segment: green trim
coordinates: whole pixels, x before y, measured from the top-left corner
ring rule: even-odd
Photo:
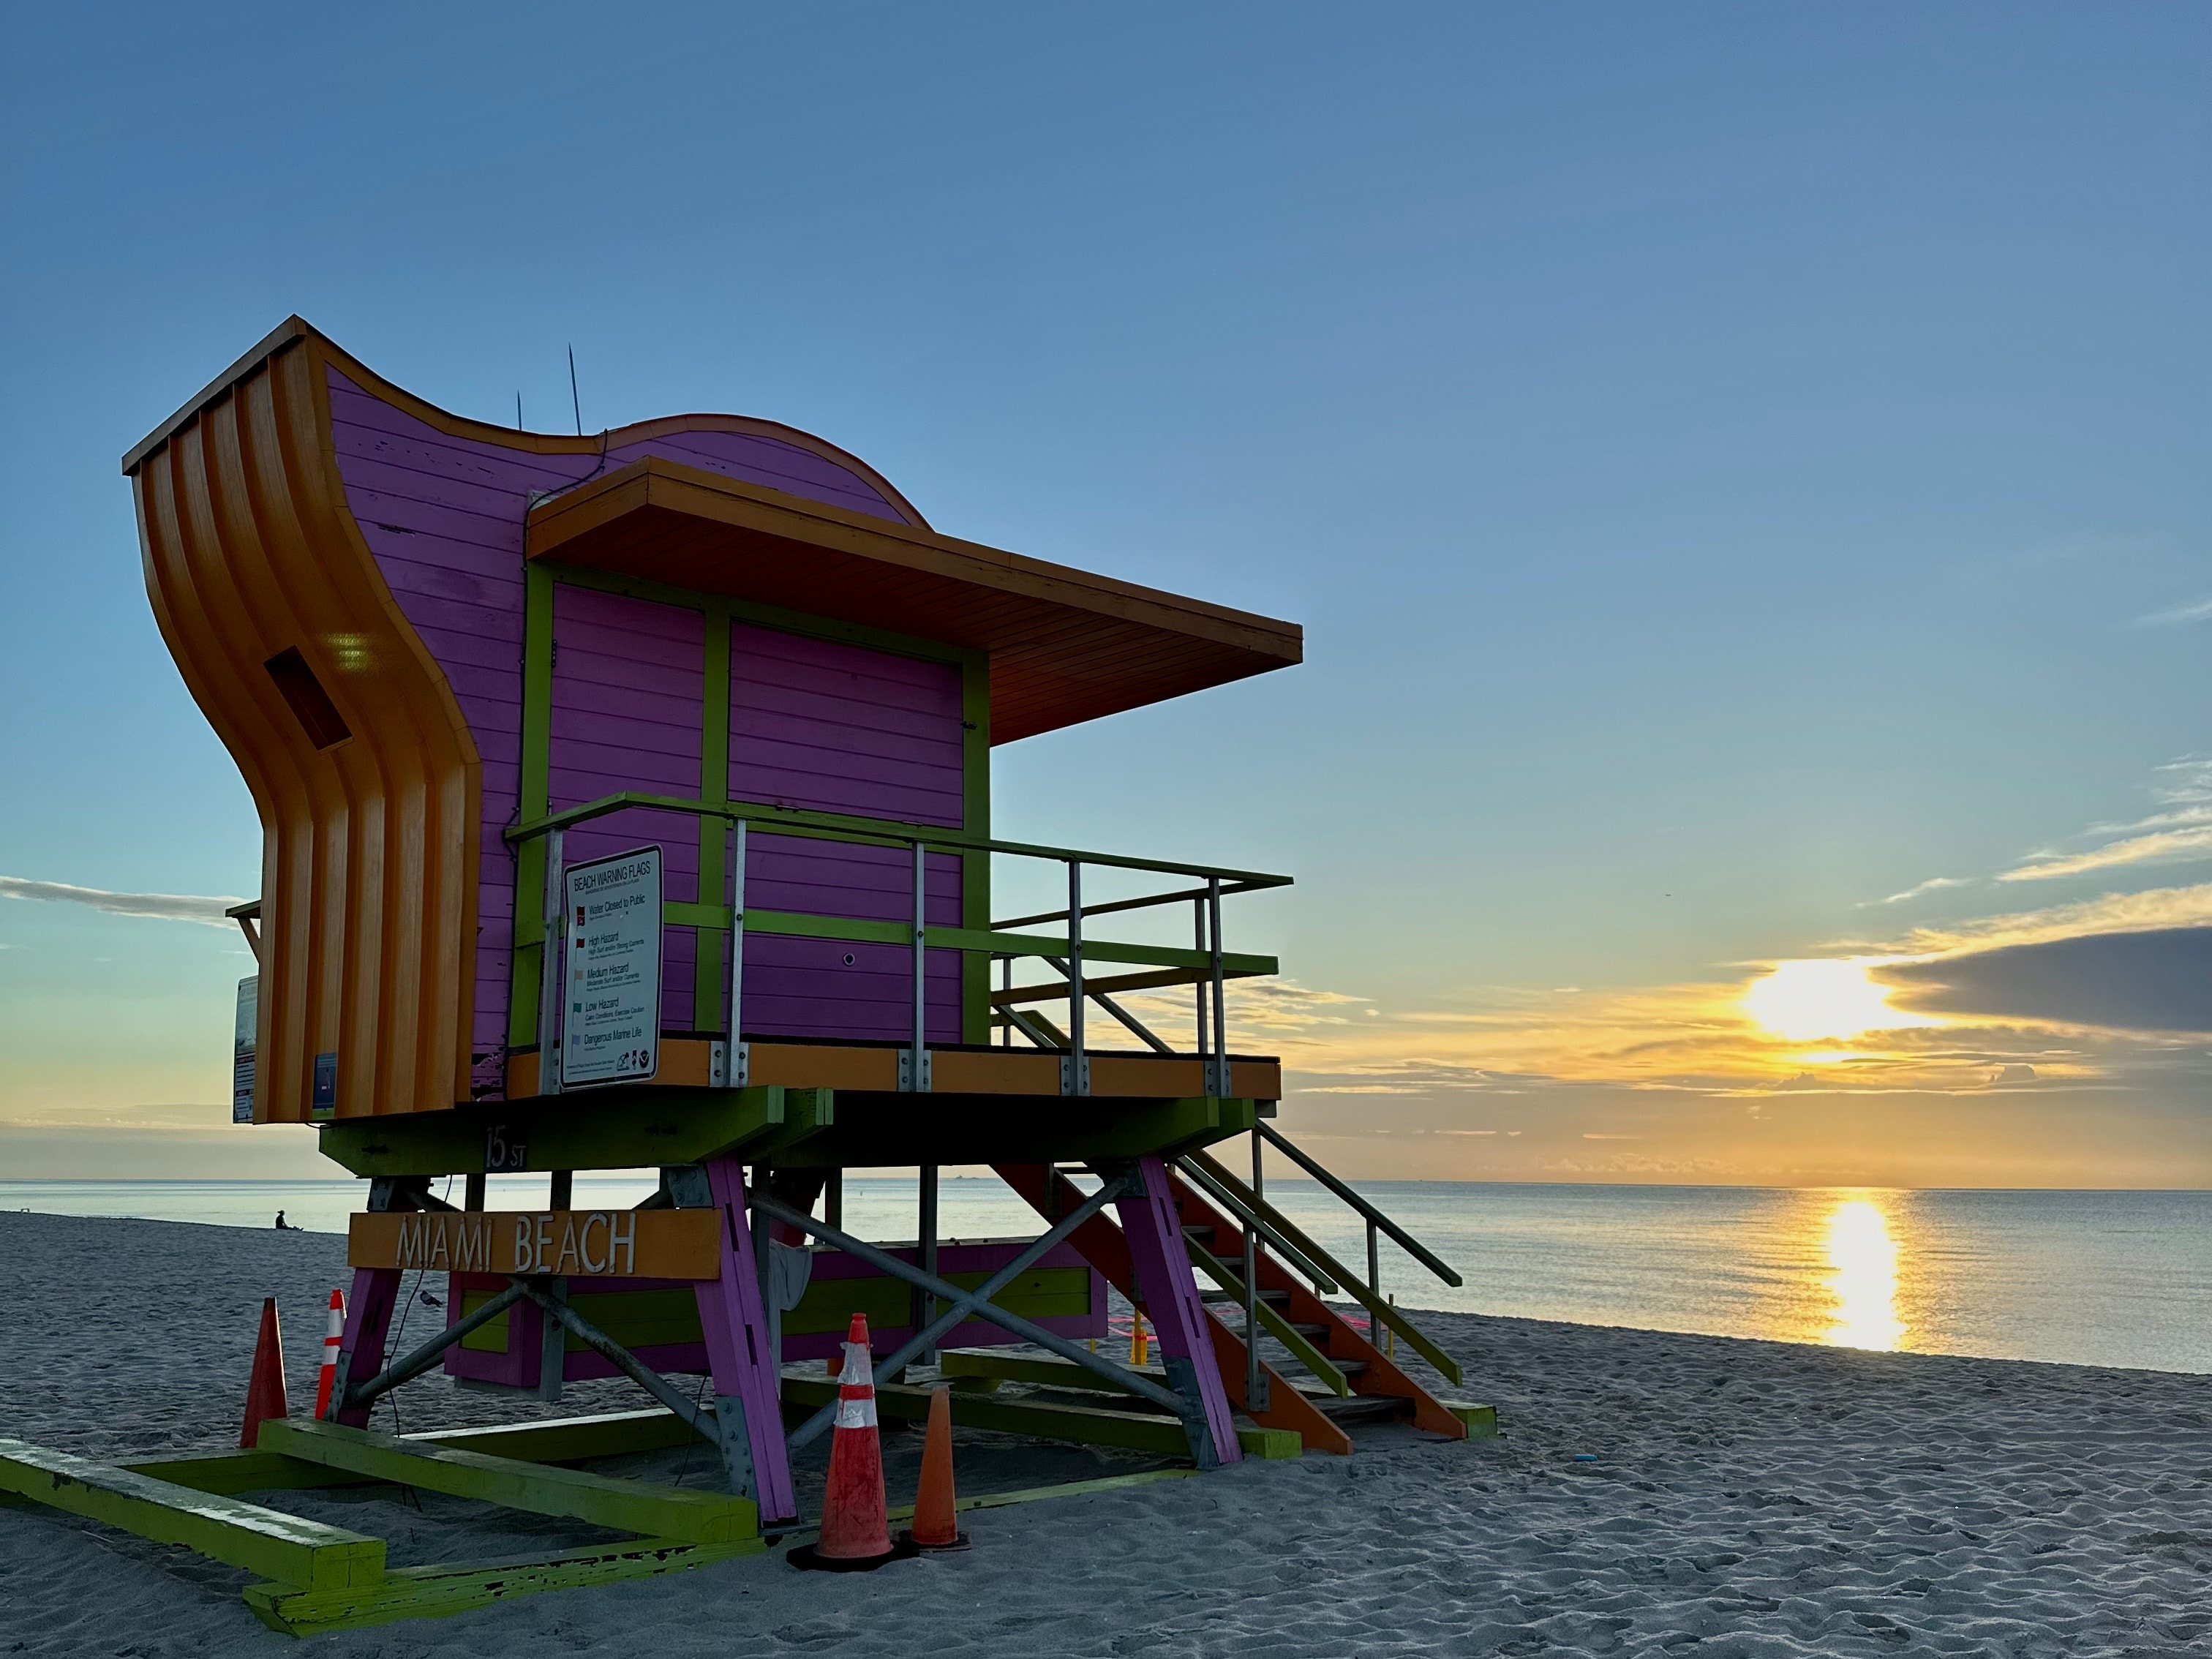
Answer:
[[[550,573],[526,563],[523,686],[520,741],[519,817],[524,823],[545,817],[550,806],[550,727],[554,656],[554,582]],[[541,839],[518,843],[507,1041],[510,1048],[535,1042],[544,949],[543,894],[545,879],[545,847]]]
[[[75,1515],[101,1522],[157,1543],[179,1544],[216,1561],[299,1586],[332,1589],[374,1584],[385,1575],[385,1540],[155,1479],[16,1440],[0,1438],[0,1488]]]
[[[727,618],[710,612],[705,618],[701,777],[701,798],[708,802],[726,801],[728,797],[732,656],[731,629]],[[724,968],[723,940],[702,927],[695,938],[692,1028],[697,1030],[720,1030],[722,1026],[719,992]],[[718,905],[725,889],[728,827],[723,820],[702,815],[698,821],[698,896],[701,902]]]
[[[789,1134],[811,1134],[834,1121],[834,1091],[774,1088],[670,1090],[649,1085],[614,1085],[523,1103],[488,1103],[450,1111],[334,1121],[319,1127],[321,1153],[360,1176],[453,1174],[483,1170],[487,1128],[497,1124],[524,1138],[531,1170],[619,1169],[689,1163],[779,1146]]]
[[[764,910],[747,910],[747,932],[791,937],[903,945],[911,939],[908,923]],[[926,947],[1021,957],[1066,957],[1070,947],[1065,939],[976,929],[932,927],[926,929]],[[1167,968],[1200,969],[1210,967],[1211,956],[1195,950],[1085,939],[1085,960]],[[709,929],[727,929],[732,919],[730,907],[692,904],[669,900],[662,907],[665,923]],[[1225,952],[1223,957],[1224,975],[1234,978],[1270,975],[1279,972],[1279,960],[1271,957]]]
[[[965,663],[963,676],[963,831],[967,836],[988,839],[990,834],[990,695],[988,659]],[[991,1032],[991,957],[972,951],[963,953],[961,978],[962,1042],[971,1044],[988,1042]],[[962,853],[962,926],[968,929],[989,929],[991,923],[991,857],[987,851],[971,849]]]
[[[580,1520],[616,1530],[704,1544],[735,1542],[757,1535],[757,1507],[750,1498],[702,1491],[675,1489],[421,1442],[404,1443],[390,1436],[329,1422],[286,1419],[264,1422],[261,1435],[270,1450],[324,1467],[532,1513]]]
[[[244,1590],[244,1600],[264,1625],[297,1637],[411,1618],[446,1616],[541,1591],[657,1577],[765,1550],[767,1543],[757,1537],[727,1543],[694,1544],[675,1540],[653,1539],[570,1552],[541,1561],[488,1566],[443,1565],[395,1569],[374,1585],[351,1589],[295,1591],[283,1585],[253,1584]]]

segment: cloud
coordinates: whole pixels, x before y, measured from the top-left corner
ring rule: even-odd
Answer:
[[[1875,902],[1885,905],[1893,904],[1911,900],[1929,892],[1972,884],[1975,878],[1938,877],[1923,881],[1908,889]]]
[[[223,912],[245,902],[236,897],[119,892],[0,875],[0,896],[21,900],[70,903],[117,915],[194,922],[228,928],[234,925]]]
[[[2008,883],[2057,878],[2131,865],[2212,857],[2212,825],[2129,836],[2099,848],[2070,854],[2040,854],[2014,868],[2000,873],[1996,879]]]
[[[2155,793],[2165,809],[2130,823],[2093,826],[2083,836],[2118,837],[2077,853],[2039,852],[1998,875],[1997,880],[2008,883],[2057,878],[2137,865],[2212,857],[2212,761],[2191,757],[2160,766]]]
[[[2180,626],[2212,619],[2212,596],[2203,599],[2147,615],[2135,619],[2135,626]]]
[[[1911,991],[1907,1006],[1929,1012],[2141,1031],[2212,1032],[2212,926],[2057,939],[1954,955],[1934,960],[1889,964],[1875,969],[1879,980]]]

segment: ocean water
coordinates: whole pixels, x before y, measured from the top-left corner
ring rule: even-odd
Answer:
[[[1811,1343],[2212,1373],[2212,1192],[2090,1192],[1702,1188],[1363,1182],[1357,1188],[1458,1272],[1463,1283],[1451,1287],[1386,1240],[1380,1249],[1382,1288],[1407,1306]],[[267,1226],[281,1207],[295,1225],[338,1232],[365,1195],[362,1182],[0,1182],[0,1208]],[[941,1182],[939,1232],[945,1237],[1030,1236],[1039,1229],[1033,1213],[994,1178],[960,1176]],[[1365,1273],[1364,1224],[1328,1191],[1308,1181],[1270,1181],[1267,1198],[1352,1273]],[[864,1237],[890,1241],[915,1236],[915,1182],[886,1176],[848,1181],[845,1224]],[[650,1175],[579,1176],[577,1205],[629,1205],[653,1190]],[[545,1177],[494,1177],[489,1202],[494,1209],[544,1206]]]

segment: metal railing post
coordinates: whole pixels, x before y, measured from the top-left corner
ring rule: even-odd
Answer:
[[[927,1047],[926,855],[925,844],[918,839],[914,842],[912,940],[913,984],[912,1045],[902,1083],[903,1087],[912,1091],[927,1091],[930,1086],[928,1054]]]
[[[1203,982],[1194,982],[1194,988],[1195,1012],[1195,1052],[1204,1060],[1209,1060],[1212,1053],[1208,1037],[1208,988]],[[1204,952],[1207,948],[1206,915],[1205,899],[1201,897],[1193,900],[1194,951]]]
[[[733,882],[732,894],[732,916],[727,950],[727,985],[728,1021],[723,1066],[723,1086],[734,1088],[746,1086],[749,1080],[749,1052],[742,1038],[741,1012],[744,944],[744,940],[747,823],[740,818],[733,825]]]
[[[1209,878],[1207,904],[1209,935],[1214,1055],[1214,1063],[1208,1092],[1217,1097],[1227,1097],[1231,1095],[1228,1052],[1225,1037],[1225,1015],[1224,962],[1222,944],[1220,878]]]
[[[1366,1224],[1366,1238],[1368,1268],[1368,1288],[1372,1294],[1380,1296],[1378,1230],[1376,1222],[1370,1218]]]
[[[541,949],[541,976],[538,1018],[538,1094],[555,1095],[561,1091],[561,1070],[558,1036],[564,964],[561,945],[565,934],[564,876],[562,830],[554,830],[545,836],[545,884],[543,896],[544,940]]]
[[[1068,861],[1068,954],[1066,964],[1070,1006],[1068,1076],[1064,1082],[1063,1093],[1083,1097],[1090,1094],[1088,1062],[1085,1049],[1085,1007],[1082,933],[1081,861],[1072,858]]]

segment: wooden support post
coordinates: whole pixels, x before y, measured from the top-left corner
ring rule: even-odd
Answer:
[[[389,1332],[400,1287],[401,1272],[396,1268],[362,1268],[356,1271],[346,1316],[329,1412],[333,1420],[355,1427],[366,1427],[374,1401],[365,1401],[356,1406],[343,1405],[349,1386],[367,1383],[382,1371]]]
[[[716,1158],[704,1165],[712,1201],[720,1218],[720,1277],[696,1284],[701,1322],[715,1393],[722,1451],[733,1490],[755,1499],[763,1522],[772,1523],[798,1516],[781,1414],[779,1391],[780,1356],[769,1340],[769,1327],[757,1267],[741,1168],[734,1159]]]
[[[1211,1444],[1193,1444],[1193,1455],[1200,1466],[1239,1461],[1241,1454],[1224,1390],[1162,1158],[1148,1155],[1136,1163],[1145,1189],[1141,1197],[1121,1196],[1115,1202],[1129,1253],[1139,1310],[1156,1332],[1170,1387],[1195,1407]]]
[[[555,1170],[550,1174],[549,1208],[554,1211],[566,1211],[573,1208],[574,1171],[569,1170]]]
[[[481,1213],[486,1207],[487,1194],[487,1176],[483,1171],[467,1174],[465,1179],[464,1206],[466,1211]]]

